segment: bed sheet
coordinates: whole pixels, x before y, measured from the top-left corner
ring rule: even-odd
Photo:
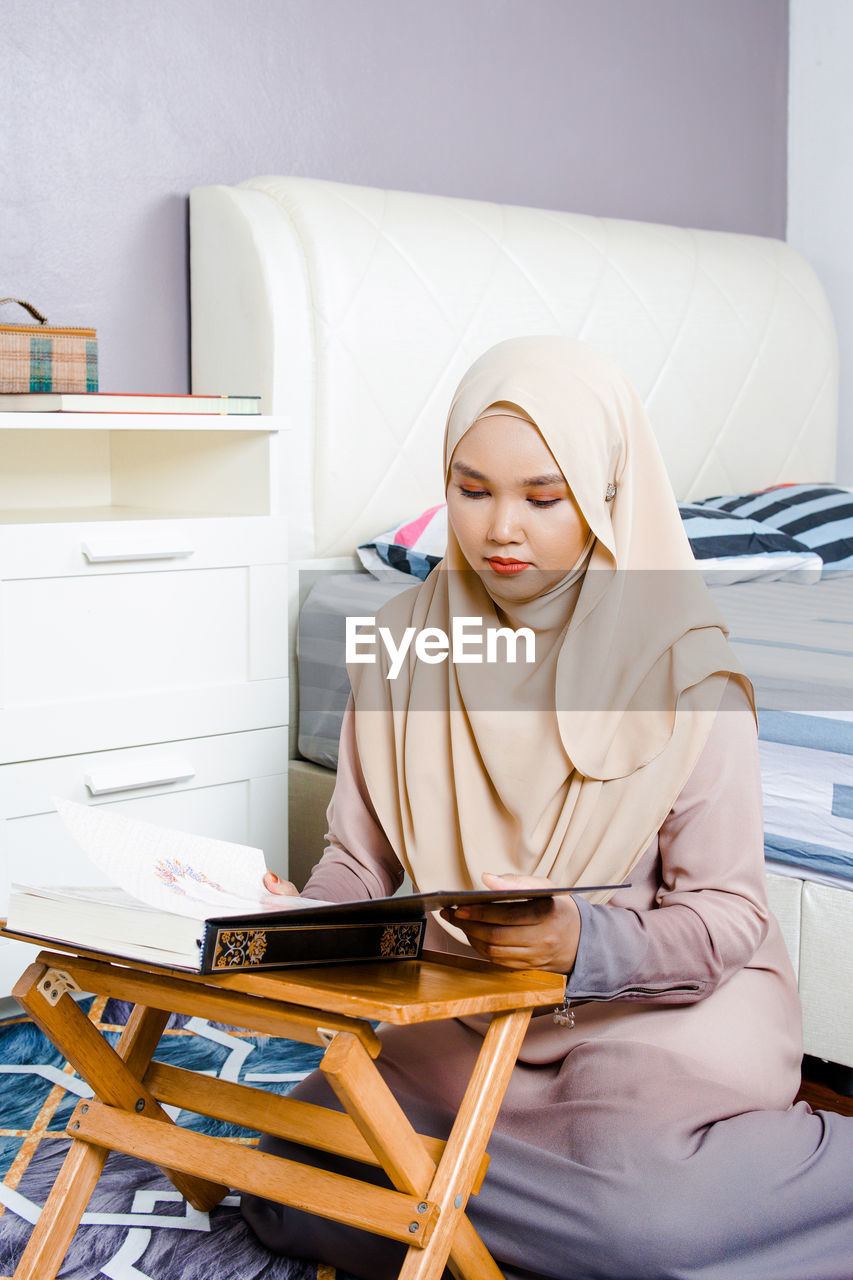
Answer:
[[[754,684],[759,715],[759,743],[763,792],[766,856],[776,872],[793,871],[827,883],[853,885],[853,573],[827,571],[817,583],[760,580],[711,590],[730,629],[729,640]]]
[[[808,585],[795,581],[759,579],[711,590],[729,629],[729,640],[755,686],[757,705],[763,709],[833,718],[853,711],[853,573],[825,571],[820,581]]]
[[[773,711],[760,713],[760,754],[764,805],[765,849],[767,859],[793,868],[811,870],[824,883],[837,883],[840,878],[853,888],[853,721],[848,715],[842,718]]]

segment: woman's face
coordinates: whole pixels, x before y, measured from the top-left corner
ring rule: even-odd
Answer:
[[[491,594],[521,602],[540,595],[558,583],[577,562],[590,532],[563,475],[540,433],[532,424],[513,416],[496,415],[476,421],[457,444],[452,457],[447,493],[448,515],[463,554]]]

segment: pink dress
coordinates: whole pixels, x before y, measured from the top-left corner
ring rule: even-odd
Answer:
[[[741,688],[732,681],[695,770],[624,888],[601,906],[577,897],[582,919],[580,946],[567,991],[575,1009],[575,1027],[559,1026],[547,1011],[533,1018],[495,1128],[488,1177],[468,1212],[507,1275],[624,1279],[692,1277],[701,1280],[850,1280],[853,1275],[853,1120],[792,1105],[801,1075],[800,1011],[792,967],[766,898],[758,754],[753,718]],[[337,783],[329,814],[328,847],[303,893],[331,901],[393,894],[403,873],[372,809],[359,764],[351,706],[342,730]],[[472,1019],[383,1030],[382,1072],[422,1132],[446,1133],[477,1051],[482,1024]],[[259,1235],[276,1250],[336,1263],[359,1278],[395,1276],[401,1257],[396,1245],[248,1198],[243,1211]],[[433,949],[463,949],[433,920],[426,940]],[[309,1077],[298,1093],[330,1104],[324,1081]]]

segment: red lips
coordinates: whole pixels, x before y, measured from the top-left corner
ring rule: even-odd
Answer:
[[[517,574],[530,567],[529,562],[524,562],[512,559],[508,559],[500,557],[492,557],[488,559],[489,566],[497,573],[506,576]]]

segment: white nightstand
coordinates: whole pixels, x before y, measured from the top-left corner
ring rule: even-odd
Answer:
[[[272,869],[287,874],[287,533],[279,502],[278,432],[287,426],[282,419],[249,416],[100,414],[0,414],[0,908],[3,916],[9,880],[82,883],[96,878],[54,813],[53,795],[93,804],[107,803],[142,819],[263,848]],[[4,942],[0,946],[0,997],[6,994],[36,949]]]

